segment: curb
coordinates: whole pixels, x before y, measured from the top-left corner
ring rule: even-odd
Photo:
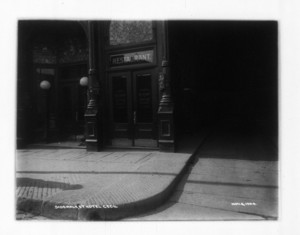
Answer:
[[[182,168],[178,174],[172,180],[170,184],[166,186],[163,190],[152,196],[148,198],[143,199],[133,202],[125,204],[117,205],[117,208],[69,208],[62,210],[54,208],[57,206],[64,206],[66,207],[70,205],[55,203],[50,201],[46,201],[22,198],[17,198],[17,210],[31,213],[35,215],[39,215],[47,217],[52,219],[59,220],[59,219],[66,220],[81,220],[85,221],[118,220],[122,219],[126,217],[134,216],[154,209],[158,207],[167,201],[172,194],[185,173],[187,172],[191,164],[195,161],[196,153],[207,138],[210,134],[206,134],[202,139],[191,155],[187,160]]]
[[[116,204],[117,208],[99,208],[95,209],[83,208],[78,208],[56,209],[56,207],[66,207],[71,206],[66,204],[61,204],[54,202],[46,200],[38,200],[22,198],[17,198],[17,210],[28,212],[32,214],[47,217],[52,219],[71,220],[97,221],[106,220],[118,220],[122,219],[126,217],[132,216],[144,213],[157,207],[164,203],[171,195],[173,191],[187,170],[190,164],[193,155],[191,155],[186,162],[180,171],[164,189],[153,196],[129,203],[118,205]]]

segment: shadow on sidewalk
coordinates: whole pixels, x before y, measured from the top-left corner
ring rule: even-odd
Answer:
[[[105,172],[99,171],[17,171],[17,173],[28,174],[93,174],[98,175],[96,174],[103,175],[107,174],[110,175],[159,175],[164,176],[162,175],[169,176],[174,176],[178,175],[176,173],[160,172],[150,172],[152,171],[146,172],[141,172],[131,171],[133,172],[127,171],[109,171]],[[48,182],[50,181],[46,181],[44,182]]]
[[[74,190],[83,188],[83,186],[79,184],[74,184],[74,185],[66,183],[59,182],[53,181],[45,181],[40,179],[24,178],[17,178],[17,182],[16,183],[17,187],[29,187],[48,188],[57,188],[65,190]]]
[[[199,158],[210,158],[227,159],[242,160],[265,161],[278,161],[278,144],[276,140],[278,139],[277,133],[272,135],[271,137],[267,134],[258,126],[253,124],[229,121],[223,123],[219,123],[207,138],[198,152]]]

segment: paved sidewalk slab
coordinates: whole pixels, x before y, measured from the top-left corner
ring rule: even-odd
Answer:
[[[82,149],[31,149],[31,150],[17,150],[16,172],[17,184],[17,209],[46,217],[57,219],[86,220],[114,220],[122,218],[152,209],[163,203],[170,195],[175,185],[178,181],[191,158],[192,153],[162,153],[154,151],[131,151],[108,151],[92,153]]]

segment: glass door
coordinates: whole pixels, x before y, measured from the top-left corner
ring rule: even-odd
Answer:
[[[153,76],[151,71],[142,71],[138,72],[133,72],[115,73],[110,75],[110,91],[111,96],[110,100],[111,130],[111,134],[112,146],[125,147],[157,147],[157,143],[155,123],[155,92],[153,81]]]
[[[151,70],[147,71],[135,72],[133,74],[133,109],[134,127],[133,125],[134,133],[134,146],[145,147],[157,147],[157,139],[155,135],[155,112],[155,87],[153,83],[153,78]]]
[[[131,103],[132,103],[130,94],[131,92],[131,81],[129,73],[113,73],[109,78],[110,82],[110,91],[111,96],[110,101],[111,130],[111,137],[113,146],[132,146],[133,144],[132,130],[131,126],[132,114],[131,109],[132,111]]]

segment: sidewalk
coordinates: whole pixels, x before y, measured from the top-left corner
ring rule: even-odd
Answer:
[[[29,212],[34,214],[56,219],[81,220],[115,220],[141,213],[157,207],[166,201],[186,170],[193,155],[204,136],[195,138],[189,142],[189,146],[181,151],[183,153],[163,153],[156,151],[126,151],[110,150],[99,152],[88,152],[84,149],[34,149],[18,150],[16,156],[17,210]]]
[[[181,138],[187,142],[182,144],[179,153],[163,153],[156,151],[136,151],[108,150],[100,152],[87,153],[84,149],[49,149],[40,149],[18,150],[17,155],[17,202],[19,210],[55,219],[84,220],[196,220],[276,220],[278,216],[278,150],[259,129],[244,127],[231,122],[217,126],[209,135],[195,136],[191,139]]]

